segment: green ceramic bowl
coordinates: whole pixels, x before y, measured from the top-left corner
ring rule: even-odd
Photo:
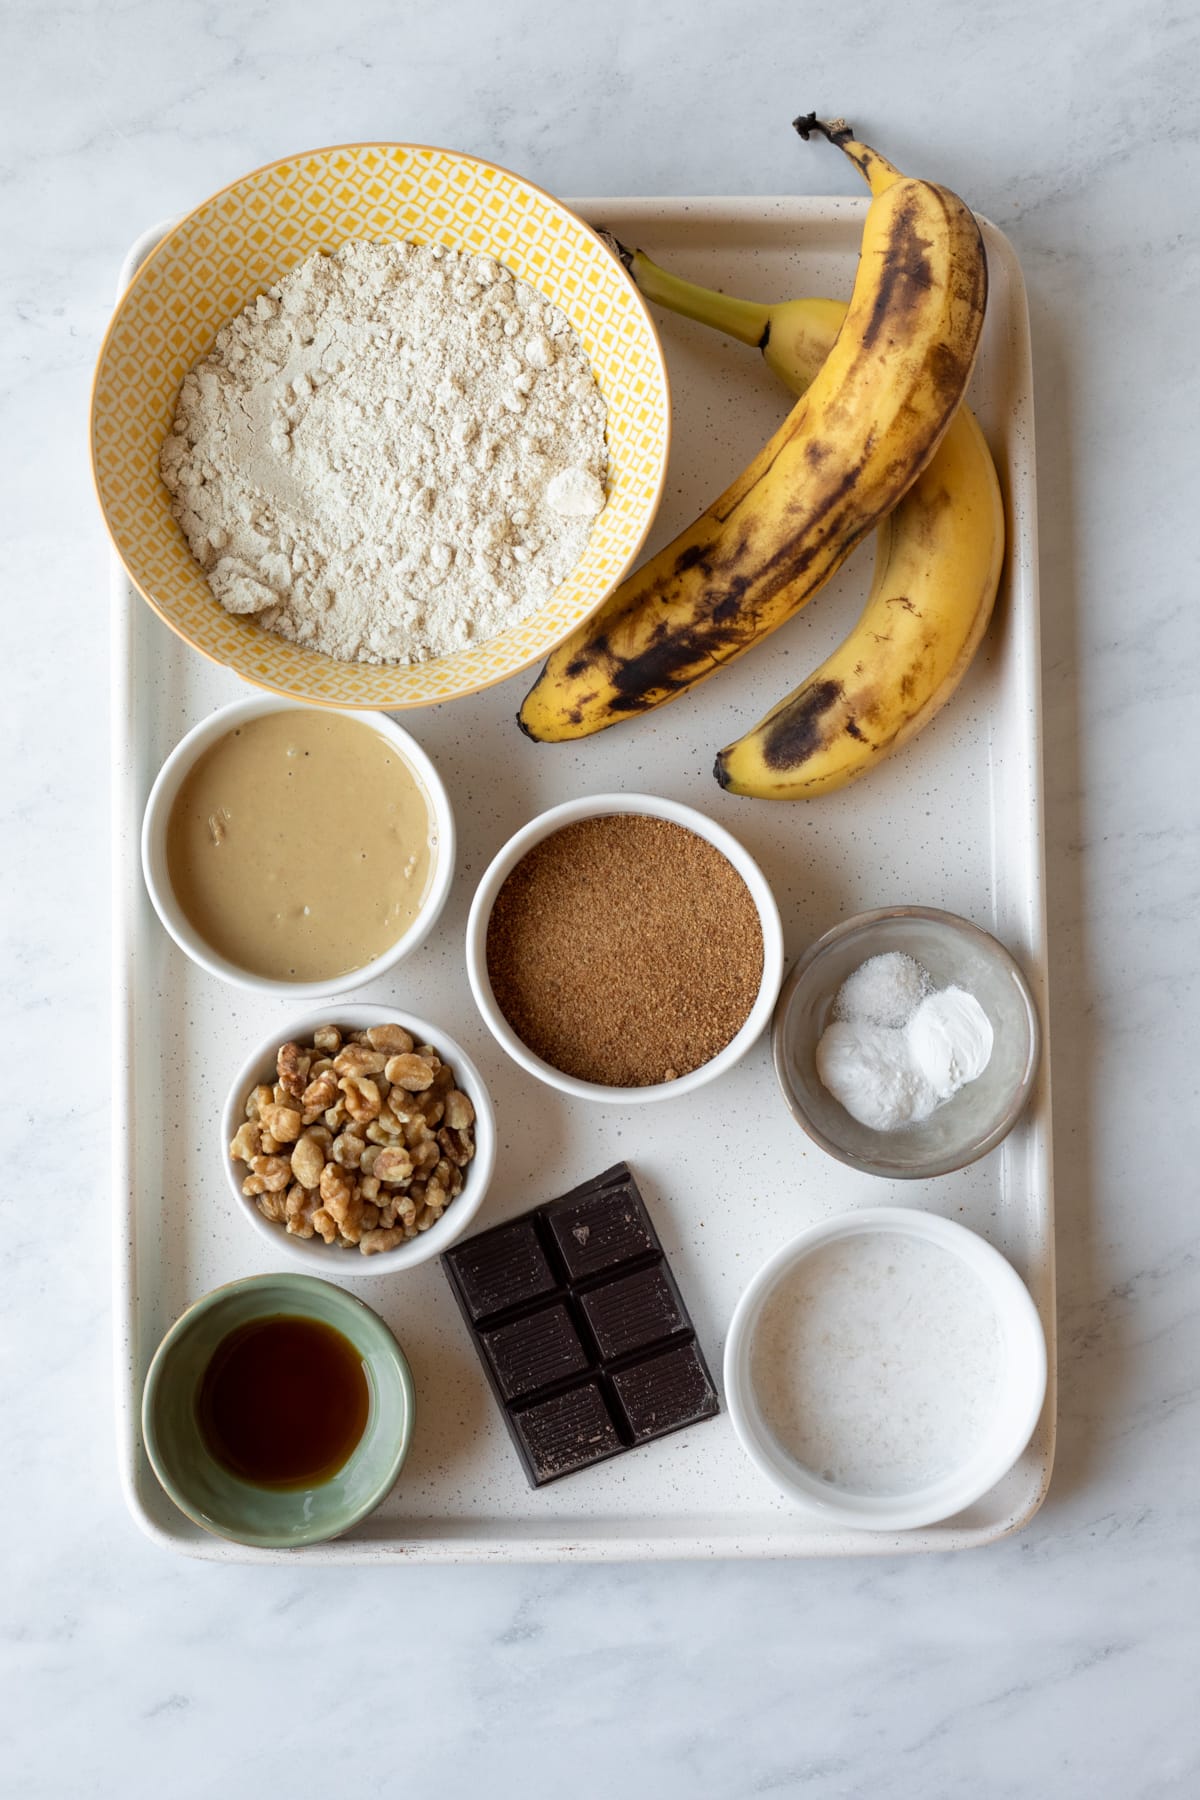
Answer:
[[[254,1547],[295,1547],[335,1538],[355,1525],[381,1502],[395,1483],[410,1444],[414,1413],[413,1383],[407,1360],[387,1327],[366,1304],[326,1281],[301,1274],[275,1274],[244,1279],[218,1288],[195,1302],[171,1328],[157,1350],[147,1374],[142,1407],[143,1438],[154,1473],[172,1500],[194,1523],[219,1536]],[[370,1396],[367,1426],[358,1445],[336,1475],[310,1488],[270,1489],[249,1483],[221,1466],[210,1454],[198,1425],[197,1404],[203,1374],[219,1342],[241,1325],[280,1314],[315,1318],[340,1332],[360,1351],[368,1376]]]

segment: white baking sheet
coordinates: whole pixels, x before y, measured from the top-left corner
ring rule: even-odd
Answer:
[[[1054,1274],[1048,1057],[1029,1113],[1004,1145],[973,1168],[929,1183],[877,1182],[824,1157],[793,1124],[775,1084],[765,1037],[730,1076],[695,1095],[648,1108],[595,1108],[558,1097],[508,1062],[477,1019],[463,967],[462,938],[473,886],[500,843],[535,812],[580,793],[648,789],[704,809],[740,836],[775,885],[791,958],[843,915],[900,901],[949,907],[995,932],[1021,960],[1047,1019],[1037,562],[1030,350],[1023,279],[1008,240],[986,225],[991,284],[984,343],[970,395],[998,461],[1009,507],[1010,556],[990,638],[955,700],[912,746],[855,788],[805,805],[772,805],[723,795],[711,777],[712,755],[816,665],[852,623],[869,582],[870,550],[861,551],[802,616],[684,701],[575,747],[528,744],[513,723],[526,676],[472,699],[403,715],[440,767],[457,813],[461,848],[453,894],[435,938],[391,978],[357,992],[443,1022],[477,1060],[495,1098],[501,1153],[481,1227],[551,1197],[623,1156],[636,1170],[713,1370],[719,1375],[726,1324],[746,1280],[771,1251],[804,1225],[842,1209],[886,1202],[922,1206],[967,1223],[1007,1254],[1031,1287],[1047,1332],[1052,1382],[1032,1444],[1007,1478],[967,1513],[929,1530],[892,1536],[818,1528],[755,1473],[722,1417],[532,1493],[521,1472],[438,1265],[358,1283],[350,1255],[337,1276],[381,1312],[409,1354],[418,1391],[414,1449],[389,1501],[336,1543],[288,1552],[253,1552],[204,1535],[172,1506],[148,1469],[138,1423],[143,1376],[158,1339],[189,1302],[218,1283],[272,1268],[270,1251],[236,1214],[220,1167],[219,1106],[247,1044],[288,1025],[290,1011],[209,980],[167,941],[143,892],[137,854],[141,807],[160,762],[191,724],[248,690],[183,645],[140,600],[113,561],[114,1241],[117,1437],[122,1482],[135,1519],[163,1545],[219,1560],[434,1561],[876,1554],[979,1546],[1021,1526],[1041,1503],[1054,1447]],[[849,293],[866,202],[857,199],[589,199],[578,210],[689,277],[756,298]],[[788,399],[752,351],[662,314],[673,391],[674,437],[666,494],[650,549],[674,534],[750,458],[788,407]],[[130,249],[122,285],[163,232],[159,226]]]

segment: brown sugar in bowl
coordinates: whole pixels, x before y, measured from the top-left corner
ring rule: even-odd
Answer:
[[[536,817],[506,844],[485,872],[473,901],[467,931],[467,970],[480,1013],[499,1043],[516,1062],[543,1081],[574,1097],[627,1104],[679,1095],[717,1077],[743,1056],[765,1028],[783,975],[782,931],[775,899],[759,866],[729,833],[692,808],[653,796],[616,794],[573,800]]]

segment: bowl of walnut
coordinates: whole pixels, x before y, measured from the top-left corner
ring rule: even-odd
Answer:
[[[495,1166],[496,1136],[491,1104],[479,1073],[463,1049],[432,1023],[379,1006],[345,1005],[301,1018],[284,1034],[277,1031],[249,1056],[232,1084],[222,1117],[222,1152],[239,1211],[273,1248],[316,1274],[339,1266],[352,1277],[407,1268],[437,1256],[469,1226],[483,1200]]]

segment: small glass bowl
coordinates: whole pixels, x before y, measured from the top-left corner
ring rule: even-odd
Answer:
[[[834,927],[812,945],[787,976],[774,1013],[771,1044],[777,1077],[792,1115],[813,1141],[835,1158],[860,1171],[889,1179],[925,1179],[963,1168],[995,1148],[1012,1129],[1030,1097],[1039,1059],[1040,1033],[1037,1010],[1028,983],[1010,953],[991,935],[957,915],[931,908],[900,906],[859,914]],[[924,1120],[892,1131],[877,1131],[856,1121],[823,1085],[816,1068],[816,1047],[832,1016],[834,1002],[842,984],[866,959],[892,952],[905,953],[924,966],[938,989],[956,984],[974,995],[989,1017],[994,1035],[992,1055],[984,1072]]]

